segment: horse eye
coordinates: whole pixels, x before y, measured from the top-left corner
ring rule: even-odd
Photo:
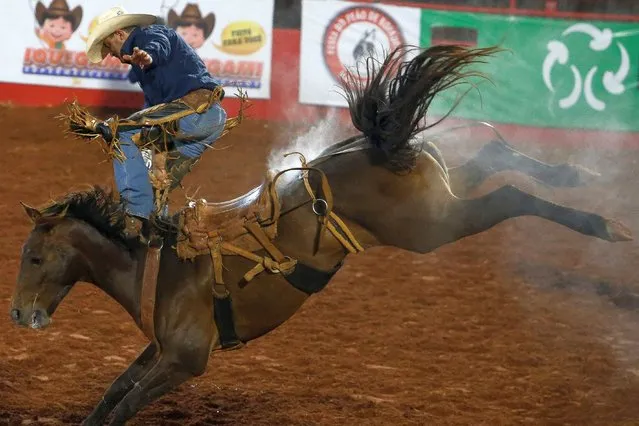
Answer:
[[[38,257],[31,257],[30,260],[31,264],[38,266],[42,264],[42,258]]]

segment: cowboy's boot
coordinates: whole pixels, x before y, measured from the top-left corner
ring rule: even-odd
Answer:
[[[129,240],[137,240],[143,243],[146,243],[146,238],[143,234],[146,224],[146,219],[137,216],[126,214],[125,221],[125,227],[123,231],[125,238]]]
[[[191,158],[186,157],[177,150],[169,151],[166,168],[171,182],[169,192],[180,186],[182,179],[191,171],[195,164],[199,161],[199,157]]]

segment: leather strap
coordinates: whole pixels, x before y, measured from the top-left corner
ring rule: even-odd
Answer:
[[[297,261],[286,256],[284,262],[277,262],[266,256],[260,256],[229,243],[223,242],[222,244],[222,248],[230,252],[256,262],[256,266],[246,273],[243,278],[246,282],[250,282],[254,277],[265,270],[268,270],[273,273],[281,273],[285,276],[292,271],[297,263]]]
[[[214,272],[212,292],[215,298],[224,298],[228,296],[229,292],[223,280],[223,260],[221,252],[221,243],[222,245],[221,237],[214,231],[208,234],[208,245]]]
[[[333,201],[332,192],[325,174],[317,169],[308,167],[305,157],[300,152],[293,152],[286,155],[299,154],[302,167],[311,170],[316,170],[320,172],[321,178],[321,187],[326,205],[326,213],[323,218],[317,213],[320,219],[338,241],[351,253],[356,253],[364,251],[364,249],[344,222],[337,215],[333,210]],[[315,207],[318,200],[313,192],[308,179],[308,174],[306,171],[303,176],[305,187],[312,199]],[[331,219],[337,223],[336,227],[329,219]],[[339,229],[343,232],[345,237],[340,234]]]
[[[145,259],[140,298],[140,322],[141,328],[145,335],[151,340],[155,340],[154,314],[156,301],[157,281],[161,256],[162,244],[158,247],[148,247]]]
[[[277,263],[281,263],[285,261],[285,257],[281,251],[273,244],[265,234],[260,225],[256,222],[251,221],[244,224],[245,227]]]
[[[301,262],[296,265],[294,272],[284,277],[293,287],[309,295],[319,292],[325,288],[335,274],[342,267],[342,261],[330,271],[323,271],[309,266]]]
[[[214,297],[214,319],[218,333],[220,348],[217,350],[225,351],[239,349],[245,345],[238,337],[235,328],[233,317],[232,300],[230,294],[222,298]]]
[[[302,172],[303,179],[305,188],[310,196],[313,204],[313,209],[318,217],[319,227],[314,244],[314,252],[319,251],[325,230],[328,229],[335,238],[351,253],[356,253],[364,251],[363,247],[357,240],[346,224],[334,213],[333,209],[334,203],[331,189],[326,176],[322,170],[308,166],[305,157],[300,152],[292,152],[285,155],[297,154],[300,158],[302,166],[297,168],[289,168],[278,173],[274,177],[272,181],[270,190],[272,194],[276,194],[276,182],[284,173],[295,170]],[[307,175],[312,171],[320,174],[320,189],[322,198],[318,198],[312,188]],[[275,203],[273,218],[271,222],[275,222],[279,219],[281,212],[279,203]],[[325,202],[325,211],[321,215],[317,208],[319,206]],[[332,218],[336,225],[330,222]],[[345,234],[341,236],[340,231]]]

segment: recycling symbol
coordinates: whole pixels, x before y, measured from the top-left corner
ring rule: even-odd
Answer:
[[[606,107],[606,103],[597,97],[593,92],[592,83],[598,69],[598,65],[593,65],[588,71],[584,79],[580,71],[574,64],[569,66],[574,78],[574,86],[569,95],[559,100],[558,104],[563,109],[568,109],[575,105],[583,95],[589,106],[596,111],[603,111]],[[606,70],[603,74],[602,82],[605,90],[612,95],[619,95],[625,92],[625,87],[623,83],[630,71],[630,64],[629,55],[624,45],[617,41],[616,46],[620,53],[620,61],[617,71]],[[557,64],[564,65],[568,64],[570,53],[564,41],[552,40],[547,45],[548,53],[544,60],[542,68],[542,75],[545,85],[551,92],[555,92],[551,79],[552,70]],[[601,52],[606,51],[613,43],[613,33],[608,27],[602,30],[589,23],[578,23],[569,27],[561,35],[566,36],[572,33],[583,33],[591,37],[589,48],[594,51]]]

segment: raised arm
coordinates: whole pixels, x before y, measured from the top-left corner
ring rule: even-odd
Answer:
[[[170,40],[163,34],[159,32],[151,32],[143,34],[139,37],[131,55],[124,55],[123,59],[139,66],[143,69],[149,69],[154,66],[164,64],[168,59],[171,52]]]

